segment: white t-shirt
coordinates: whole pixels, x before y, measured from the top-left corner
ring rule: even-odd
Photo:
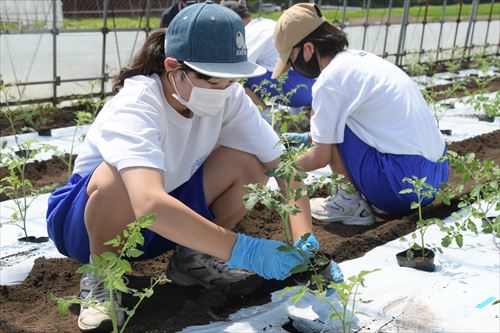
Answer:
[[[236,83],[232,85],[232,92],[223,112],[211,117],[199,117],[195,115],[189,119],[182,116],[169,105],[165,98],[159,76],[155,74],[150,76],[138,75],[125,80],[124,86],[117,95],[107,102],[90,128],[75,163],[74,173],[84,176],[104,161],[120,170],[135,166],[149,167],[163,170],[165,174],[165,191],[170,192],[188,180],[204,162],[214,149],[219,146],[224,146],[253,154],[262,162],[269,162],[279,157],[283,149],[282,145],[275,148],[278,137],[271,127],[260,115],[259,111],[245,93],[241,85]]]
[[[248,61],[256,63],[266,68],[269,73],[273,71],[279,56],[279,55],[274,45],[274,32],[276,21],[264,18],[257,18],[250,21],[245,27],[245,36],[248,53],[247,55]]]
[[[347,50],[336,55],[327,67],[323,69],[312,89],[314,115],[311,119],[311,129],[312,139],[316,142],[326,144],[342,143],[344,139],[344,129],[346,125],[364,142],[382,153],[419,155],[436,162],[443,154],[445,143],[429,108],[415,83],[401,69],[389,62],[373,54],[363,51]]]

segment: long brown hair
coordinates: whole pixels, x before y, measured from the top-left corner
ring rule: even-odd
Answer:
[[[165,57],[164,44],[166,29],[162,28],[151,31],[153,32],[146,38],[143,46],[133,58],[131,62],[128,66],[122,68],[117,76],[113,80],[113,87],[112,89],[113,93],[118,93],[123,86],[125,79],[137,75],[142,75],[161,74],[164,70],[164,63]]]

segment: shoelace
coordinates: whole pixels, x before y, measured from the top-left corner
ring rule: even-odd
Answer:
[[[215,257],[208,255],[206,255],[205,259],[207,260],[209,265],[220,273],[224,273],[229,271],[229,269],[226,264],[226,263],[222,261]]]
[[[347,197],[342,194],[344,193],[338,193],[337,195],[333,195],[326,198],[324,205],[333,209],[338,210],[339,208],[335,205],[338,205],[344,207],[344,205],[340,203],[346,203],[349,207],[354,208],[360,205],[358,201],[356,201],[356,205],[352,205],[351,202],[354,202],[353,201],[352,197]]]
[[[93,295],[94,299],[100,303],[109,302],[110,300],[109,294],[109,290],[105,289],[102,281],[98,281],[90,275],[87,275],[83,277],[81,282],[85,285],[84,286],[90,288],[82,290],[81,297],[86,299],[89,295]],[[119,292],[115,290],[114,295],[115,305],[119,305],[117,301],[118,294]],[[123,278],[126,285],[130,281],[124,276]]]

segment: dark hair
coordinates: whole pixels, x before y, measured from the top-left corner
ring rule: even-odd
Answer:
[[[165,57],[164,44],[166,29],[162,28],[151,31],[153,32],[146,38],[143,46],[133,58],[131,62],[128,66],[122,68],[117,76],[114,78],[112,92],[116,93],[123,87],[125,79],[137,75],[142,75],[161,74],[164,70],[164,61]]]
[[[301,46],[307,42],[313,43],[318,52],[322,56],[328,56],[335,57],[335,55],[342,51],[349,46],[346,33],[335,27],[327,22],[323,22],[320,26],[307,36],[300,42],[295,46]]]
[[[226,0],[221,2],[221,6],[222,5],[232,10],[237,13],[240,17],[241,19],[245,19],[251,17],[251,15],[245,3],[245,2],[230,0]]]

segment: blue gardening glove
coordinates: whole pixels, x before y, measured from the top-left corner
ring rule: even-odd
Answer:
[[[302,145],[307,146],[309,143],[309,135],[307,132],[303,133],[286,132],[282,134],[286,139],[288,146],[298,148]]]
[[[335,261],[331,260],[330,263],[327,268],[328,270],[332,281],[336,283],[340,283],[344,281],[344,277],[340,267]]]
[[[332,282],[339,283],[344,281],[343,274],[339,265],[335,261],[331,260],[329,264],[321,274],[329,281],[334,281]],[[319,244],[315,236],[311,233],[307,239],[303,243],[301,239],[300,239],[295,242],[295,246],[298,247],[307,252],[310,252],[312,257],[313,252],[311,250],[316,249],[314,250],[319,250]]]
[[[300,255],[299,251],[295,250],[287,252],[281,251],[276,248],[286,244],[280,241],[255,238],[241,234],[238,234],[237,240],[233,248],[231,256],[227,264],[228,268],[233,269],[243,269],[254,272],[266,279],[275,279],[282,280],[291,275],[290,270],[303,263],[307,263],[308,259]]]
[[[314,251],[318,251],[320,247],[318,242],[315,236],[311,233],[305,241],[301,241],[303,240],[301,238],[296,241],[294,245],[299,248],[308,253],[312,256],[314,255]]]

